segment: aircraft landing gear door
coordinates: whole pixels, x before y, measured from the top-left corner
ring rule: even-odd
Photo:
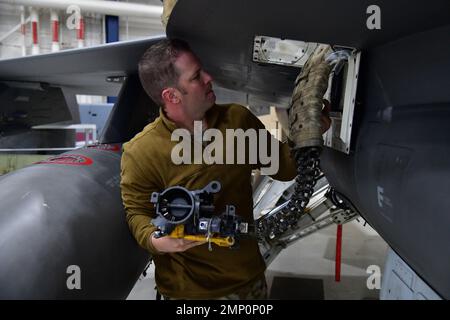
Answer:
[[[332,108],[330,115],[332,121],[331,128],[324,135],[324,145],[342,152],[349,154],[350,150],[351,135],[353,123],[353,118],[356,98],[356,94],[361,53],[355,50],[350,50],[347,61],[341,66],[334,69],[330,76],[328,91],[324,96],[331,102]],[[339,47],[333,47],[338,51]]]
[[[345,47],[332,44],[333,52],[328,59],[337,60],[330,76],[328,90],[323,97],[331,102],[332,109],[330,115],[332,121],[331,128],[323,136],[325,146],[329,147],[348,154],[350,151],[350,143],[357,86],[360,61],[360,52],[353,48]],[[319,43],[306,42],[288,39],[283,39],[257,35],[254,39],[253,61],[259,63],[275,64],[293,67],[302,68]]]

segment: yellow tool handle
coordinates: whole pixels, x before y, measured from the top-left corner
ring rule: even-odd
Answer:
[[[219,246],[226,247],[232,246],[234,243],[234,238],[232,237],[221,238],[217,237],[212,237],[208,240],[213,243],[214,243]],[[207,241],[207,237],[206,236],[196,235],[186,235],[185,234],[184,239],[188,240],[197,241]]]
[[[171,233],[169,236],[173,238],[182,238],[187,240],[194,241],[206,242],[208,241],[207,236],[203,235],[185,235],[184,232],[184,225],[178,225]],[[214,243],[219,246],[225,247],[229,247],[233,245],[234,245],[235,241],[233,237],[219,238],[221,237],[212,237],[208,240],[213,243]]]

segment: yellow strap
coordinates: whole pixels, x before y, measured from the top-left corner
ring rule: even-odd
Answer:
[[[187,240],[194,241],[207,242],[207,237],[204,235],[185,235],[184,232],[184,225],[178,225],[171,233],[169,236],[173,238],[182,238]],[[224,238],[220,237],[211,237],[209,240],[219,246],[225,247],[229,247],[233,245],[234,245],[235,241],[234,238],[229,236]]]

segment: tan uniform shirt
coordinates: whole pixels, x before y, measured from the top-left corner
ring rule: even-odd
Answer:
[[[171,186],[179,185],[191,190],[201,189],[213,180],[218,180],[223,188],[215,196],[216,215],[223,213],[227,204],[235,205],[237,215],[241,216],[247,222],[253,222],[253,208],[251,178],[251,171],[259,167],[259,164],[185,164],[175,165],[171,159],[172,149],[179,141],[171,141],[171,135],[176,126],[161,112],[159,117],[147,126],[129,142],[124,144],[121,166],[121,183],[122,197],[126,212],[126,217],[131,231],[139,244],[153,254],[157,287],[161,294],[174,298],[201,299],[220,297],[238,291],[258,278],[266,270],[256,239],[241,239],[239,249],[230,249],[213,245],[213,251],[209,252],[207,244],[198,246],[181,253],[159,254],[152,246],[148,236],[156,229],[150,222],[155,216],[154,206],[150,201],[151,192],[160,192]],[[225,138],[225,129],[264,129],[263,124],[245,107],[234,104],[228,105],[215,105],[206,113],[206,121],[209,128],[219,129]],[[295,165],[289,154],[289,147],[281,143],[279,172],[271,177],[280,180],[292,180],[295,176]]]

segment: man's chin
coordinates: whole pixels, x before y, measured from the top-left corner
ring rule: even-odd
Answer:
[[[208,101],[210,104],[209,108],[208,109],[214,105],[216,101],[216,97],[213,91],[212,93],[208,94]]]

